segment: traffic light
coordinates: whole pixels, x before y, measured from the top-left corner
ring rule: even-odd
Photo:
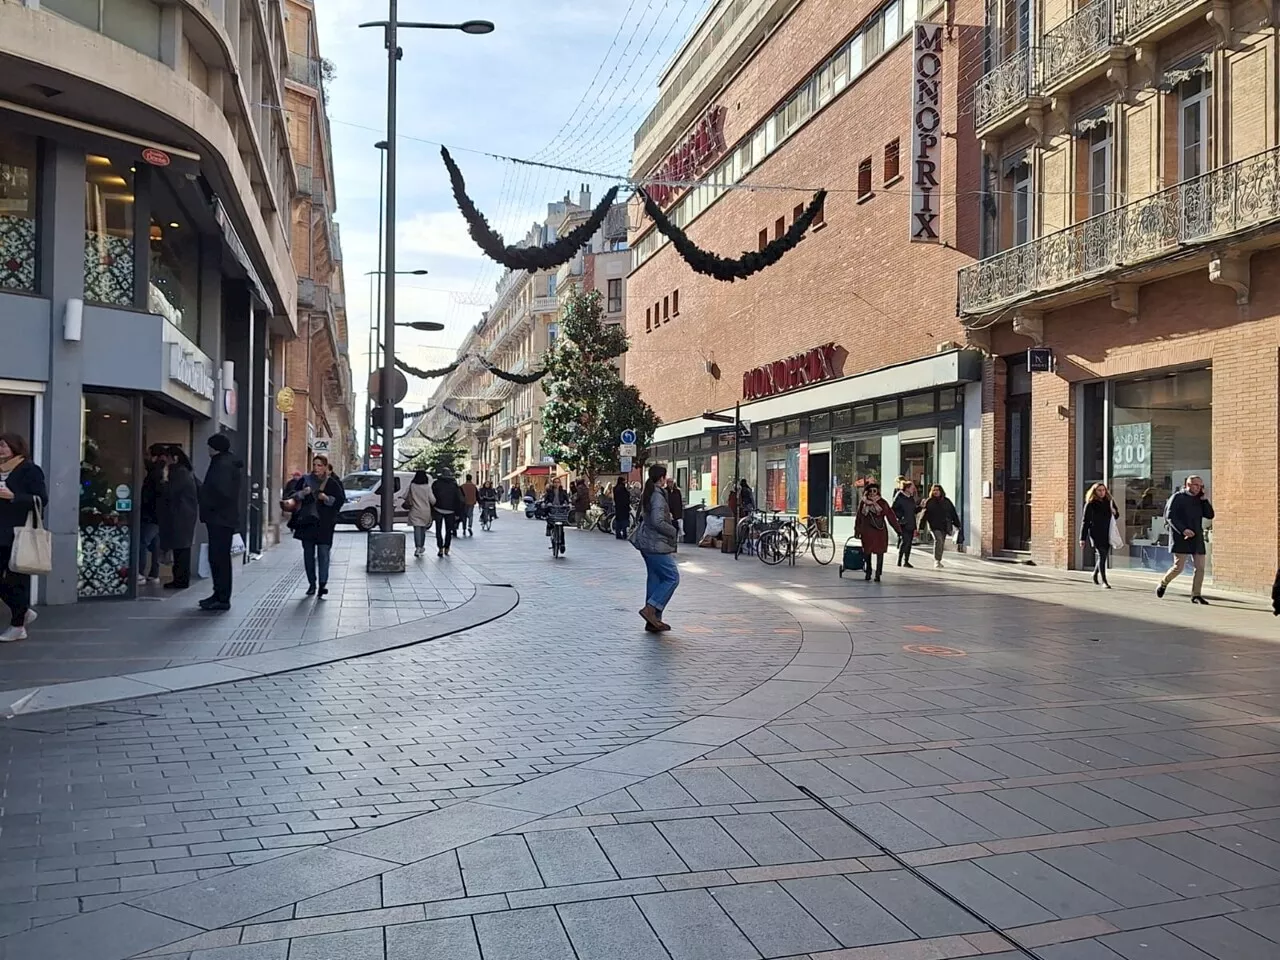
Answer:
[[[383,417],[382,408],[374,406],[372,413],[370,428],[372,432],[381,431],[383,427]],[[394,410],[394,429],[402,429],[404,425],[405,415],[403,408],[397,407]]]

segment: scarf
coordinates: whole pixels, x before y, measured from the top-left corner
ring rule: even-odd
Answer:
[[[883,512],[883,507],[879,498],[872,500],[865,497],[861,499],[859,508],[860,512],[869,517],[874,518],[881,516]]]

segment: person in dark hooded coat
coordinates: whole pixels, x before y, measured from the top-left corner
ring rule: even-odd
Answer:
[[[191,556],[199,510],[198,486],[190,460],[179,446],[168,446],[163,453],[163,471],[158,484],[156,511],[159,528],[159,547],[161,552],[172,552],[172,579],[163,586],[167,589],[185,589],[190,586]]]
[[[211,458],[204,482],[199,491],[200,517],[207,526],[209,563],[214,593],[199,604],[202,609],[216,611],[229,611],[232,588],[232,565],[231,550],[234,536],[240,524],[240,510],[243,463],[230,452],[230,440],[224,433],[211,435],[208,441]]]

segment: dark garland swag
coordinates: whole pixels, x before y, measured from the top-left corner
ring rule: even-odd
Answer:
[[[718,280],[731,282],[746,278],[775,264],[800,241],[823,207],[826,195],[826,190],[819,190],[809,204],[782,237],[776,238],[759,251],[748,251],[735,260],[703,250],[695,244],[681,228],[672,223],[655,201],[641,187],[638,191],[643,199],[646,211],[653,220],[657,229],[672,242],[677,251],[695,272],[710,276]]]
[[[397,367],[410,375],[424,379],[432,379],[448,375],[456,370],[466,358],[465,354],[447,366],[433,370],[423,370],[411,365],[397,357],[394,362]]]
[[[569,262],[603,225],[606,216],[616,200],[619,187],[611,187],[593,211],[589,219],[562,237],[547,245],[526,247],[507,245],[502,235],[495,231],[467,194],[465,179],[446,147],[441,147],[441,154],[448,171],[455,200],[468,225],[471,237],[489,258],[512,270],[524,270],[532,273],[542,269],[549,269]]]
[[[461,413],[446,404],[441,406],[445,413],[463,422],[475,424],[482,423],[492,419],[502,412],[502,407],[490,413],[478,416]]]
[[[502,370],[485,358],[477,356],[477,360],[484,369],[498,378],[512,383],[525,385],[534,383],[543,378],[547,373],[546,369],[524,374],[516,374]]]

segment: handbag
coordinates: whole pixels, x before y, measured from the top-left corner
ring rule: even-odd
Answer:
[[[14,573],[26,575],[40,575],[52,573],[52,545],[51,534],[43,525],[41,500],[36,497],[24,527],[16,528],[9,561],[9,569]]]
[[[1125,546],[1125,541],[1123,535],[1120,530],[1116,517],[1113,515],[1110,520],[1109,533],[1109,539],[1112,549],[1119,550]]]

